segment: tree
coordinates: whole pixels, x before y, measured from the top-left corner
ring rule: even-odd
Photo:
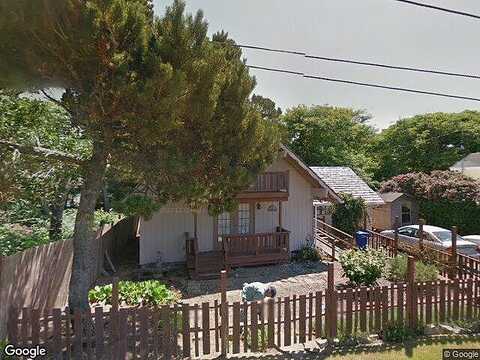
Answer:
[[[9,74],[0,80],[8,87],[18,86],[42,89],[55,86],[65,89],[59,104],[70,113],[72,126],[79,126],[92,145],[91,158],[80,162],[83,182],[73,237],[74,251],[69,303],[71,309],[88,307],[88,282],[89,254],[88,243],[91,233],[95,206],[107,169],[128,182],[142,185],[143,193],[153,195],[152,201],[163,203],[170,200],[184,200],[194,208],[207,203],[211,211],[216,212],[233,203],[234,194],[245,187],[274,157],[278,148],[277,132],[271,124],[262,120],[249,101],[255,82],[241,58],[241,52],[223,32],[210,41],[207,36],[207,25],[200,11],[194,16],[184,15],[184,2],[175,1],[162,18],[153,18],[149,1],[143,0],[47,0],[40,2],[5,0],[0,6],[0,13],[8,15],[0,28],[0,70]],[[58,161],[78,161],[78,157],[65,155],[63,159],[56,157]],[[134,193],[135,200],[142,194]]]
[[[261,116],[265,119],[274,120],[278,119],[282,113],[281,107],[277,107],[274,101],[268,98],[258,95],[254,94],[251,99],[251,101],[255,109],[260,112]]]
[[[77,166],[72,164],[66,165],[51,161],[39,160],[27,151],[27,147],[34,148],[46,148],[60,152],[76,153],[83,158],[87,158],[90,150],[89,142],[81,137],[80,129],[70,127],[68,114],[61,108],[48,102],[21,97],[15,94],[0,93],[0,141],[5,145],[17,142],[24,144],[22,151],[14,147],[2,152],[0,158],[2,165],[0,172],[0,178],[6,179],[1,186],[0,190],[5,196],[5,201],[0,202],[0,209],[6,211],[9,215],[9,222],[17,222],[28,225],[46,216],[49,221],[49,235],[51,242],[60,239],[62,235],[63,214],[67,197],[70,191],[80,186],[80,178],[77,173]]]
[[[288,144],[290,148],[311,166],[349,166],[368,180],[373,165],[373,161],[368,152],[368,147],[375,134],[374,129],[365,123],[370,118],[364,111],[338,107],[326,106],[313,106],[309,107],[302,105],[287,110],[281,119],[288,135]]]
[[[435,170],[445,170],[469,153],[480,151],[480,112],[472,111],[466,111],[459,113],[435,113],[420,115],[401,120],[381,132],[373,147],[373,152],[378,159],[379,166],[374,173],[377,180],[385,180],[393,176],[414,172],[429,172]]]
[[[430,224],[446,227],[458,226],[463,233],[476,233],[480,232],[480,224],[478,220],[480,216],[480,183],[460,173],[449,171],[434,171],[430,174],[422,173],[410,173],[397,176],[383,183],[379,192],[401,192],[409,194],[415,197],[420,205],[421,216],[425,218]]]

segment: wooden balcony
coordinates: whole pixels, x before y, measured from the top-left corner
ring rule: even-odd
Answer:
[[[274,264],[285,262],[289,261],[289,231],[282,229],[282,231],[270,233],[228,235],[222,236],[222,240],[225,263],[228,267],[248,266]]]
[[[283,172],[265,172],[258,175],[255,182],[248,188],[239,194],[236,198],[243,199],[257,199],[259,198],[267,200],[288,200],[289,186],[289,174],[288,170]]]

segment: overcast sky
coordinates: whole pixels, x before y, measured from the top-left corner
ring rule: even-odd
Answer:
[[[407,66],[430,68],[447,71],[480,74],[480,20],[440,12],[400,3],[390,0],[187,0],[187,8],[190,13],[202,8],[209,25],[209,34],[225,29],[237,43],[304,51],[310,54]],[[282,109],[301,104],[326,104],[366,109],[373,117],[372,124],[382,129],[400,118],[422,113],[440,111],[456,112],[468,109],[479,109],[480,103],[474,102],[331,83],[288,75],[251,70],[259,82],[254,92],[272,98]],[[373,68],[346,64],[339,64],[310,60],[292,55],[273,54],[252,50],[243,50],[249,64],[289,69],[322,76],[448,93],[480,98],[480,80],[468,79]],[[480,14],[480,1],[466,0],[422,0],[423,2]],[[160,15],[171,1],[167,0],[155,0],[155,12]]]

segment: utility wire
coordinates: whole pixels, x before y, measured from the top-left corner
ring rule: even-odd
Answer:
[[[444,71],[406,66],[391,65],[382,63],[361,61],[349,59],[330,57],[311,55],[305,52],[299,51],[272,48],[252,45],[236,44],[237,47],[242,48],[278,53],[289,54],[304,56],[305,58],[324,61],[333,62],[345,63],[366,66],[400,70],[416,72],[427,73],[449,76],[460,77],[474,79],[480,79],[480,75],[461,73],[449,71]]]
[[[459,15],[465,16],[477,19],[480,19],[480,15],[478,15],[462,11],[455,10],[441,7],[439,6],[428,4],[423,3],[415,1],[405,0],[393,0],[395,1],[408,4],[422,7],[441,11],[454,14]]]
[[[305,78],[347,84],[368,87],[378,88],[390,90],[397,91],[421,94],[457,99],[473,101],[480,102],[480,98],[477,98],[459,95],[443,93],[431,91],[420,90],[408,88],[397,87],[386,85],[353,81],[349,80],[334,78],[305,74],[301,72],[283,69],[266,67],[246,64],[249,68],[254,69],[273,72],[290,74],[291,75],[301,76]]]

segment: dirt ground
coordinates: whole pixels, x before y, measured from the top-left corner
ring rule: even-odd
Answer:
[[[230,272],[228,277],[227,298],[228,302],[241,301],[241,290],[244,283],[258,282],[267,283],[276,287],[277,291],[277,297],[306,294],[326,289],[327,285],[327,264],[323,262],[311,263],[300,263],[293,262],[286,264],[269,266],[242,268],[235,269]],[[209,280],[193,280],[185,278],[179,278],[177,279],[170,279],[175,287],[181,291],[184,302],[193,304],[216,300],[220,300],[219,285],[219,279]],[[346,282],[340,265],[335,262],[334,269],[336,284],[341,284]]]

